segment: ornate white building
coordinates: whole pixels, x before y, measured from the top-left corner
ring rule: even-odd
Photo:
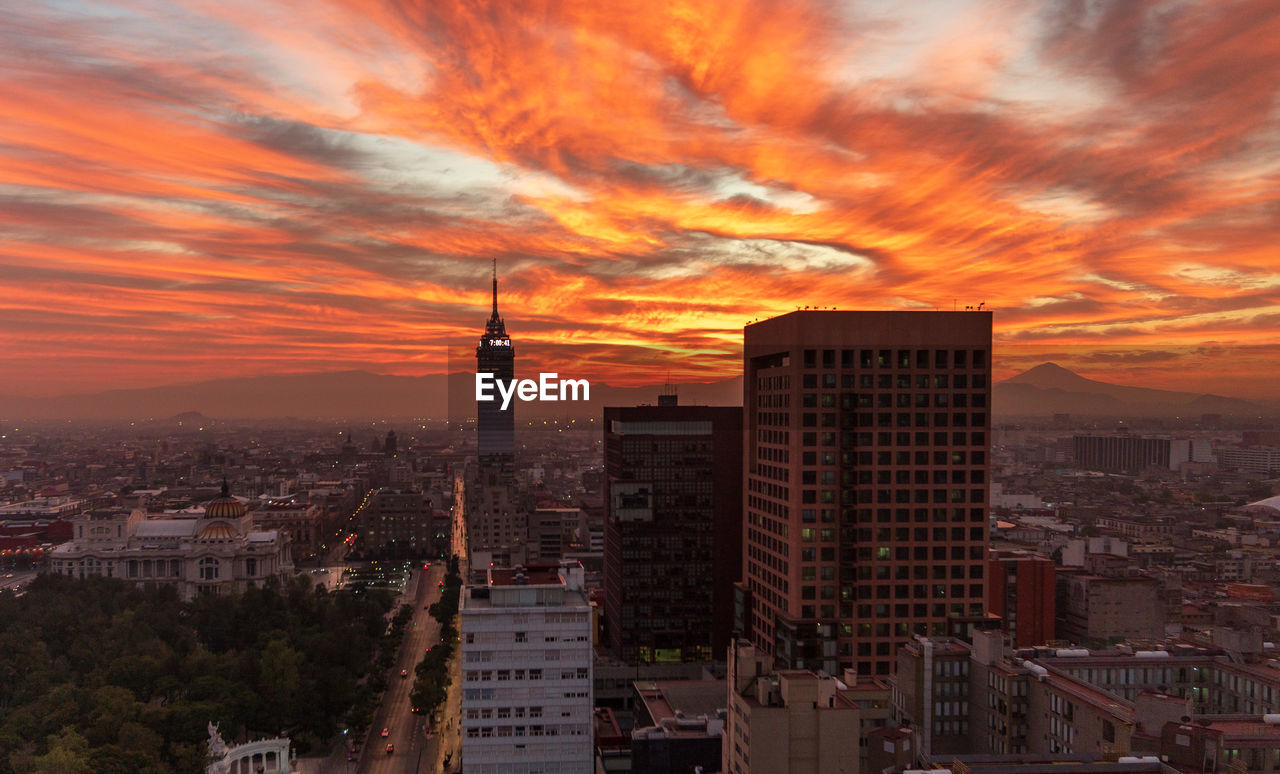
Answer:
[[[50,552],[50,564],[52,572],[79,577],[101,575],[145,583],[175,585],[181,598],[188,601],[200,594],[239,592],[251,585],[261,586],[271,576],[290,577],[294,572],[287,535],[279,530],[258,530],[241,502],[228,495],[225,483],[222,496],[206,504],[203,514],[180,514],[162,518],[149,518],[144,511],[93,511],[72,519],[73,538]]]
[[[219,734],[218,725],[210,722],[208,726],[209,738],[208,744],[209,762],[204,774],[289,774],[295,771],[296,760],[292,758],[290,751],[290,738],[282,737],[256,740],[229,748]]]

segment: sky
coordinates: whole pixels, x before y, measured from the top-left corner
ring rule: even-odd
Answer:
[[[229,376],[357,369],[414,376],[442,370],[444,344],[475,340],[489,311],[491,260],[499,261],[502,312],[515,343],[567,347],[624,382],[715,379],[739,373],[743,324],[803,307],[993,310],[998,378],[1049,360],[1106,381],[1246,397],[1280,397],[1280,8],[1273,0],[912,2],[548,0],[30,0],[7,7],[0,48],[0,394],[39,396],[190,382]]]

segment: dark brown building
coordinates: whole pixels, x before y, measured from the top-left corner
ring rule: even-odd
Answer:
[[[983,616],[988,524],[991,314],[987,312],[868,312],[800,311],[750,325],[745,329],[744,402],[746,406],[744,602],[739,623],[752,642],[781,667],[885,675],[893,672],[896,650],[915,635],[940,636],[948,630],[948,620]]]
[[[724,658],[731,634],[733,584],[741,578],[742,436],[743,411],[740,407],[679,406],[664,400],[664,405],[604,408],[606,522],[604,553],[606,643],[613,656],[633,664],[669,661],[710,661]]]
[[[1027,647],[1045,644],[1055,639],[1055,603],[1056,593],[1055,578],[1056,566],[1052,560],[1041,555],[1025,551],[997,551],[992,553],[988,564],[987,595],[988,611],[1001,618],[1001,627],[1006,633],[1006,641],[1013,647]]]

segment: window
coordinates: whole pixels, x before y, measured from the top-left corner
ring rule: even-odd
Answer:
[[[199,562],[199,577],[203,580],[215,580],[219,578],[220,572],[220,563],[216,558],[206,557]]]

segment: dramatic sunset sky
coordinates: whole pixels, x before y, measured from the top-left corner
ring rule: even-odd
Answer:
[[[1003,377],[1048,359],[1108,381],[1254,397],[1280,394],[1280,10],[1275,0],[919,2],[692,0],[27,0],[6,4],[0,52],[0,395],[44,395],[189,382],[220,376],[354,369],[413,375],[441,370],[443,342],[475,338],[488,314],[490,259],[500,261],[503,312],[516,342],[566,345],[630,378],[713,378],[737,373],[743,323],[805,306],[949,309],[982,302],[996,313],[996,366]]]

